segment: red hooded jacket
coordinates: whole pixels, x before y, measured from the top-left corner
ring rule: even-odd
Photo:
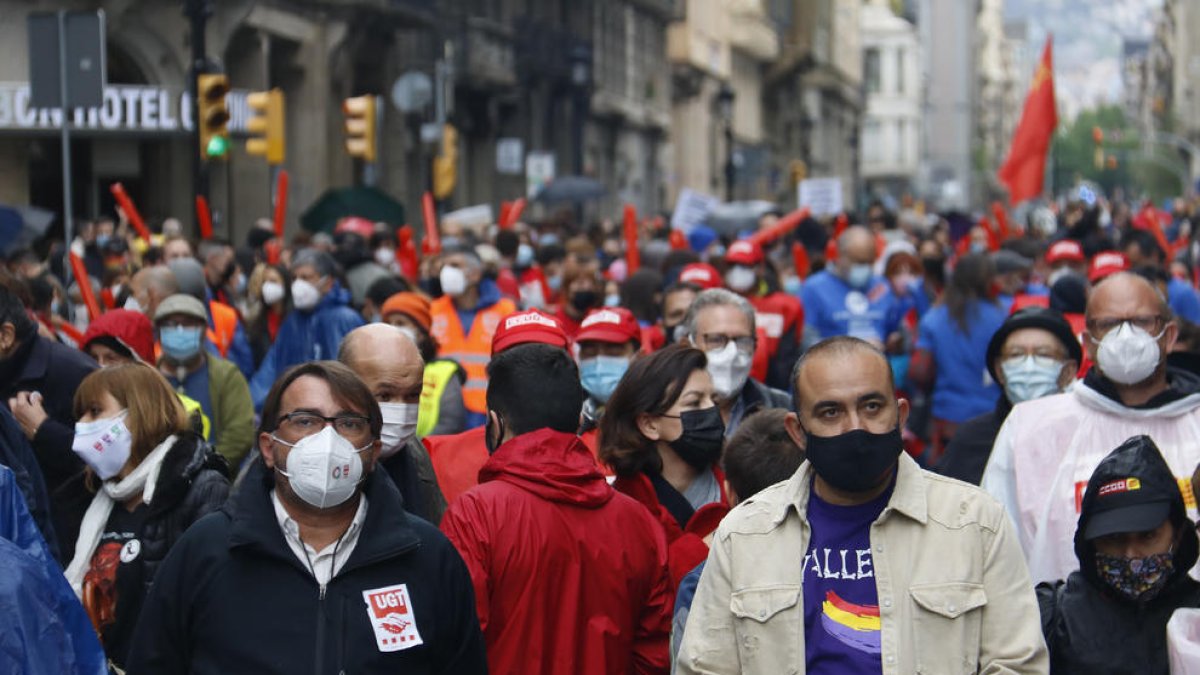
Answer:
[[[668,644],[673,598],[667,575],[667,549],[662,530],[644,507],[609,486],[590,452],[575,435],[544,429],[516,437],[503,444],[480,471],[480,484],[452,503],[440,526],[463,557],[471,574],[491,672],[530,675],[624,675],[628,673],[668,673]]]

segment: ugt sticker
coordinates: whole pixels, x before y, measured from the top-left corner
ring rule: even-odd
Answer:
[[[406,583],[382,588],[363,591],[363,595],[374,630],[378,646],[381,652],[390,652],[402,650],[423,644],[416,623]]]

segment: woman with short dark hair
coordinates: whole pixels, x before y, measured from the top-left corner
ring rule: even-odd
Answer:
[[[724,437],[724,424],[716,404],[712,381],[706,370],[706,357],[701,350],[677,344],[633,361],[608,402],[606,412],[600,421],[598,455],[618,474],[613,487],[644,504],[661,523],[670,548],[670,565],[673,585],[707,556],[707,546],[702,539],[713,531],[729,507],[719,463]]]

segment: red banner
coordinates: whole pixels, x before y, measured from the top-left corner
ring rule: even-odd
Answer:
[[[213,238],[211,213],[206,198],[200,195],[196,195],[196,206],[197,220],[202,239],[207,240]]]
[[[626,254],[627,274],[631,275],[639,269],[640,264],[639,236],[636,209],[632,204],[625,204],[623,230],[626,247]]]
[[[441,252],[440,236],[438,226],[433,195],[429,192],[425,192],[422,197],[422,203],[425,228],[425,236],[422,244],[422,248],[425,254],[436,254]]]
[[[286,170],[280,170],[277,177],[275,202],[273,224],[276,237],[283,241],[289,183],[289,177]]]
[[[94,321],[100,316],[101,311],[91,285],[91,281],[81,258],[72,251],[69,255],[72,271],[80,291],[81,296],[87,308],[90,319]]]
[[[110,191],[127,218],[138,234],[147,244],[151,243],[151,234],[131,199],[120,182],[115,182],[110,187]]]

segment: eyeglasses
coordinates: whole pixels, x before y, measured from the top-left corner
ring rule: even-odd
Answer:
[[[1018,348],[1014,348],[1001,352],[1001,361],[1007,361],[1029,357],[1034,357],[1035,362],[1040,360],[1044,362],[1045,360],[1064,361],[1067,357],[1059,350],[1051,348],[1036,348],[1032,350],[1026,350]]]
[[[714,350],[722,350],[732,341],[736,346],[737,350],[744,353],[753,353],[757,339],[753,336],[745,336],[733,337],[724,334],[708,333],[699,335],[701,346],[705,351]]]
[[[1127,323],[1152,335],[1158,336],[1164,328],[1169,318],[1159,315],[1141,315],[1128,317],[1090,319],[1087,323],[1088,332],[1095,338],[1101,338],[1110,331],[1117,328],[1123,323]]]
[[[328,425],[332,423],[336,432],[349,440],[357,441],[362,439],[370,433],[370,419],[361,415],[340,415],[332,417],[327,417],[309,412],[297,411],[282,416],[279,420],[279,428],[286,431],[292,436],[305,437],[318,433]]]

